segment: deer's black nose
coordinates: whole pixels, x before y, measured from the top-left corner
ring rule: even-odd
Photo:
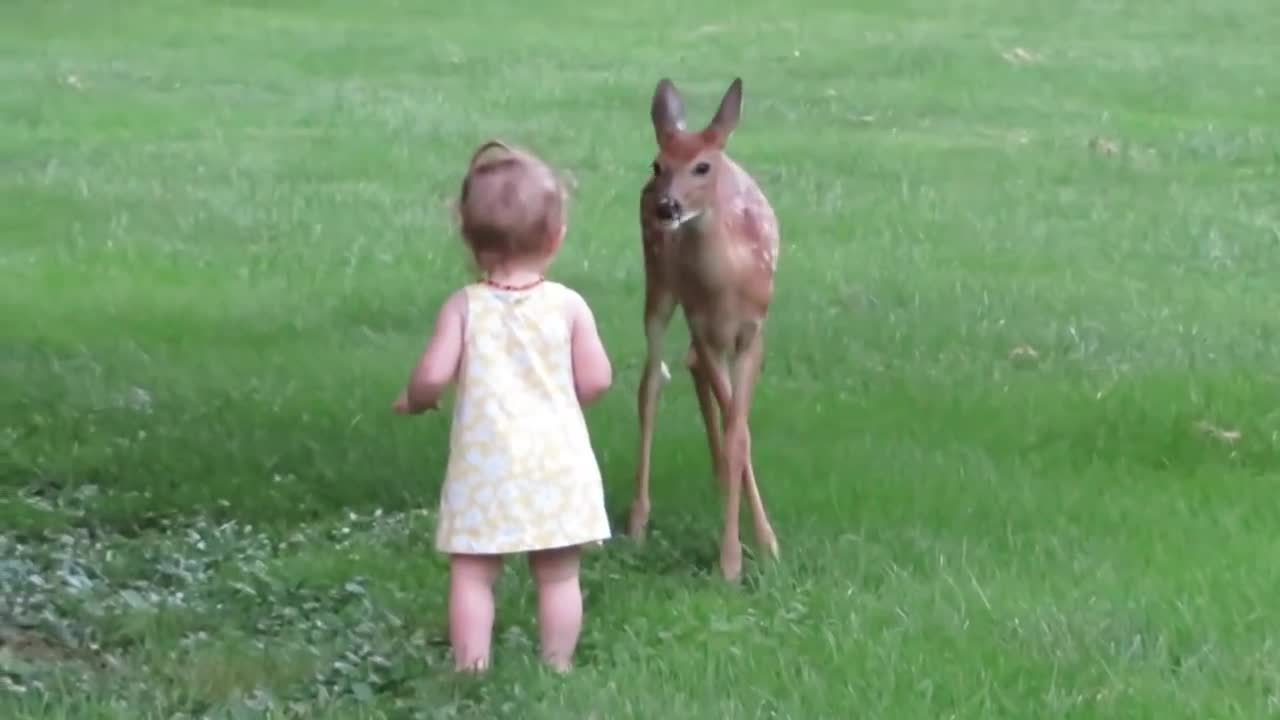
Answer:
[[[662,220],[667,221],[675,220],[679,215],[680,208],[678,203],[673,199],[669,197],[662,197],[657,202],[655,210],[657,217]]]

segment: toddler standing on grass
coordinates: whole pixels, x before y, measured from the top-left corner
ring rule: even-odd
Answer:
[[[600,473],[581,408],[597,400],[610,387],[612,370],[589,307],[577,292],[543,277],[564,240],[567,225],[565,189],[552,170],[532,153],[492,140],[475,151],[462,185],[459,206],[461,233],[482,273],[482,280],[455,291],[440,310],[432,338],[394,409],[398,414],[416,414],[435,409],[446,388],[457,381],[446,477],[443,485],[436,546],[450,557],[449,626],[456,669],[477,672],[488,668],[495,609],[493,589],[507,555],[526,552],[538,594],[538,620],[543,661],[559,671],[569,670],[583,620],[579,573],[581,547],[610,537]]]

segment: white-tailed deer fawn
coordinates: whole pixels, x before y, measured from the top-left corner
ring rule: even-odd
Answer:
[[[724,153],[726,145],[738,122],[742,103],[742,79],[734,79],[709,126],[697,133],[685,130],[683,102],[672,81],[663,78],[657,85],[650,112],[658,147],[652,175],[641,193],[641,216],[646,284],[644,314],[647,356],[638,394],[642,444],[628,532],[638,539],[644,535],[650,513],[650,463],[656,410],[662,383],[670,377],[662,358],[664,336],[676,305],[682,307],[692,340],[686,363],[692,375],[724,504],[724,526],[720,553],[721,571],[727,580],[740,578],[743,551],[738,534],[741,496],[744,487],[753,515],[757,543],[777,557],[778,545],[761,499],[751,461],[749,412],[763,357],[765,321],[772,298],[779,251],[779,227],[772,207],[751,177]]]

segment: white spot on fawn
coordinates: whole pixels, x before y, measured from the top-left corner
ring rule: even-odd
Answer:
[[[1226,429],[1218,427],[1207,421],[1200,421],[1195,424],[1195,428],[1201,432],[1222,442],[1227,444],[1231,444],[1240,440],[1243,434],[1239,431],[1234,429]]]

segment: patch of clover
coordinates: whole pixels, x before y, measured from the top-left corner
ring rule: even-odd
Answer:
[[[123,617],[176,609],[197,617],[215,613],[234,602],[244,632],[261,647],[275,635],[301,639],[320,662],[314,676],[278,697],[261,687],[239,701],[247,708],[271,709],[306,717],[302,710],[342,702],[368,702],[378,695],[395,694],[411,678],[421,675],[426,666],[442,662],[443,650],[422,631],[409,632],[400,617],[373,601],[364,578],[349,578],[336,587],[293,586],[272,575],[271,559],[321,545],[341,553],[357,544],[406,542],[421,511],[390,514],[377,510],[366,514],[349,513],[339,522],[318,523],[280,534],[233,521],[218,522],[206,517],[161,521],[142,534],[129,535],[90,526],[49,531],[32,536],[0,530],[0,688],[16,692],[48,693],[48,677],[73,661],[98,670],[121,667],[130,648],[113,640],[108,630]],[[170,655],[195,651],[210,640],[208,633],[197,628],[180,639]],[[88,503],[94,492],[81,491],[69,501],[30,497],[70,517],[79,514],[58,506],[69,502]]]

